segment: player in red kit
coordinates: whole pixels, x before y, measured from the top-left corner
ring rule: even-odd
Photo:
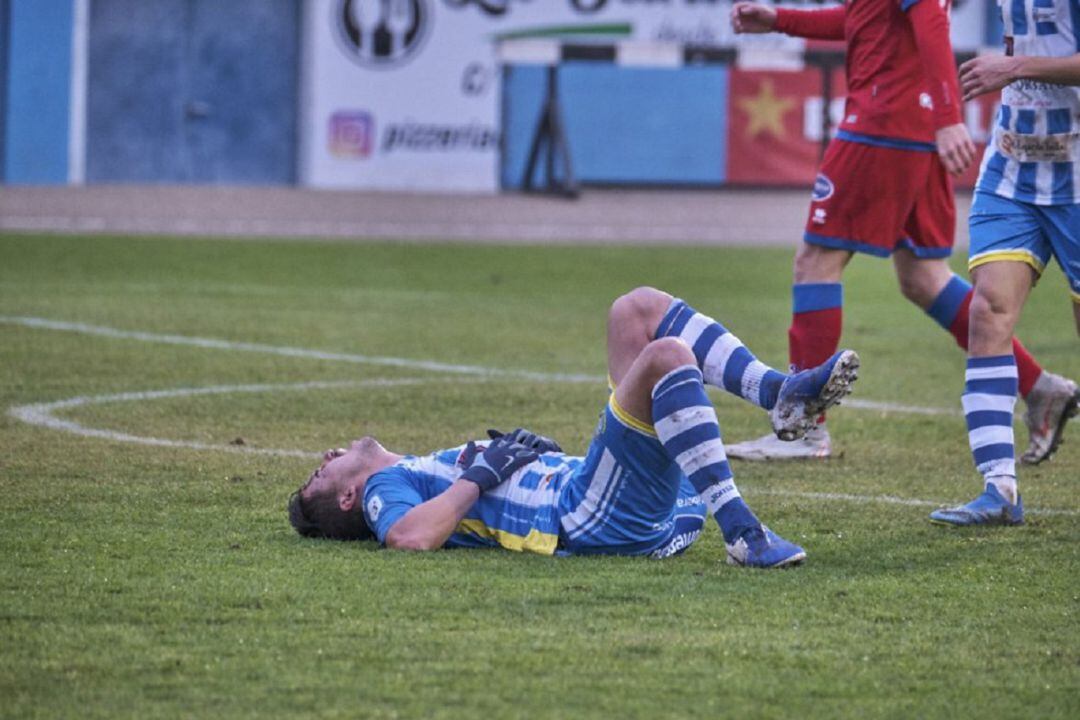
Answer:
[[[789,358],[793,369],[818,366],[838,348],[842,328],[842,272],[856,251],[893,259],[901,293],[952,334],[962,349],[968,345],[968,310],[972,295],[970,283],[952,272],[947,262],[954,241],[955,209],[951,175],[959,175],[974,161],[976,149],[961,119],[961,99],[949,33],[949,0],[851,0],[842,6],[820,10],[781,9],[755,3],[737,3],[732,10],[732,24],[736,33],[780,32],[809,39],[846,40],[847,96],[844,117],[826,152],[815,185],[804,237],[794,260],[793,318],[789,333]],[[1016,339],[1013,343],[1031,440],[1023,461],[1037,464],[1051,455],[1074,383],[1044,370]],[[823,418],[802,440],[782,442],[772,435],[727,447],[729,456],[751,460],[821,458],[831,455],[831,440]]]

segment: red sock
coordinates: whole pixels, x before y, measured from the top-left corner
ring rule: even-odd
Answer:
[[[842,307],[836,307],[808,312],[794,313],[791,325],[788,332],[789,338],[789,360],[794,370],[801,370],[817,366],[826,361],[838,349],[842,328]]]
[[[1031,390],[1043,370],[1040,365],[1018,339],[1013,338],[1012,344],[1019,378],[1019,391],[1021,396],[1026,396]],[[974,291],[969,291],[962,302],[955,318],[948,329],[960,347],[967,351],[969,332],[969,308]]]

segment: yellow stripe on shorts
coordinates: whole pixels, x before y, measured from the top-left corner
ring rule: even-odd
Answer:
[[[609,400],[609,405],[614,415],[622,424],[632,429],[652,437],[656,437],[657,435],[653,425],[645,422],[634,417],[619,405],[614,393],[612,393]]]
[[[978,254],[971,257],[968,264],[969,271],[979,266],[998,261],[1011,261],[1025,263],[1032,267],[1040,276],[1046,267],[1034,254],[1024,250],[1003,250],[1001,251],[990,251]]]

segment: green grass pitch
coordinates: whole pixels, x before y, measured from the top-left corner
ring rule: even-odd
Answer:
[[[420,452],[455,444],[488,428],[524,424],[583,452],[605,398],[603,383],[553,381],[546,372],[603,376],[605,312],[616,295],[642,283],[666,288],[725,322],[768,363],[785,366],[791,254],[790,250],[493,247],[25,236],[0,235],[0,717],[228,717],[456,718],[887,717],[1080,717],[1080,422],[1054,461],[1021,473],[1030,522],[1021,528],[956,532],[928,524],[929,503],[967,501],[979,491],[958,406],[965,362],[950,338],[899,296],[889,263],[859,256],[847,272],[844,345],[860,350],[864,366],[854,399],[947,409],[939,416],[842,406],[829,421],[841,457],[814,465],[735,463],[736,478],[749,502],[774,529],[807,547],[808,564],[782,573],[727,567],[715,526],[684,556],[664,561],[627,558],[551,558],[490,551],[411,554],[298,538],[287,524],[284,502],[313,466],[312,459],[221,450],[294,449],[315,452],[369,432],[394,450]],[[1062,274],[1055,266],[1035,289],[1020,334],[1047,367],[1080,378],[1080,354]],[[245,350],[230,342],[541,373],[533,378],[467,376],[437,369]],[[715,393],[724,434],[730,442],[765,432],[765,416],[739,400]],[[55,418],[106,434],[91,438],[22,422],[9,409],[74,398],[97,399],[51,410]],[[275,386],[256,390],[101,400],[104,395],[255,384]],[[114,336],[14,324],[17,316],[125,330]],[[210,446],[202,449],[137,444],[122,435]],[[218,346],[192,346],[194,337],[228,341]]]

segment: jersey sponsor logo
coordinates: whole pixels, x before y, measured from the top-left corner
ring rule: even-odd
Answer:
[[[369,520],[373,523],[377,522],[380,513],[383,506],[383,502],[380,496],[376,494],[369,499],[366,507]]]
[[[1049,22],[1057,19],[1057,9],[1054,7],[1045,7],[1037,6],[1033,8],[1033,16],[1036,22]]]
[[[660,559],[679,554],[692,545],[700,535],[703,529],[705,520],[703,516],[696,515],[692,516],[679,516],[675,517],[673,532],[668,541],[651,553],[651,557]]]
[[[997,146],[1002,154],[1019,162],[1068,162],[1080,160],[1080,133],[1067,133],[1052,135],[1030,135],[1017,133],[1010,131],[999,131]]]
[[[813,185],[812,198],[814,202],[820,202],[831,198],[834,193],[834,184],[825,174],[819,173],[816,177]]]
[[[1047,82],[1027,79],[1021,79],[1015,81],[1009,85],[1009,89],[1031,92],[1037,92],[1058,91],[1071,90],[1073,86],[1068,86],[1061,84]]]

